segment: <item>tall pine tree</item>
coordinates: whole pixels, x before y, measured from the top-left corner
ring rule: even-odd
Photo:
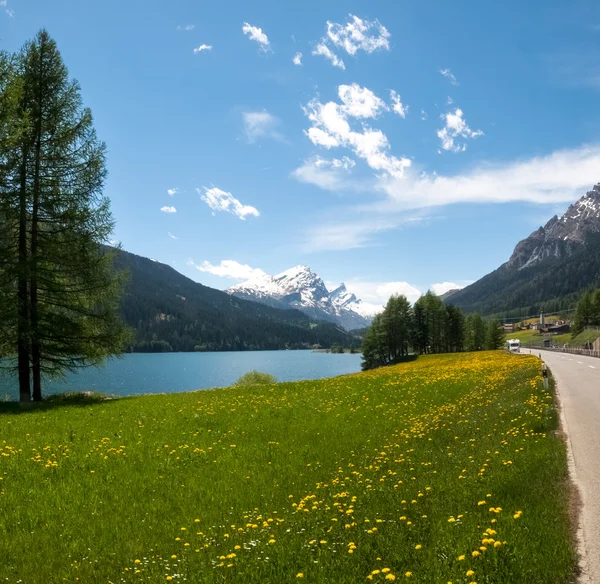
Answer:
[[[108,242],[114,225],[107,198],[102,195],[105,176],[105,145],[97,140],[90,110],[83,108],[78,83],[68,79],[68,73],[55,44],[46,31],[41,31],[34,40],[26,45],[18,56],[15,86],[19,94],[18,102],[11,112],[13,132],[5,138],[11,147],[7,155],[5,190],[7,194],[1,209],[4,217],[10,223],[14,240],[3,245],[3,274],[13,282],[12,291],[18,311],[12,338],[17,360],[21,400],[28,400],[31,374],[34,401],[42,399],[42,374],[57,376],[80,366],[100,363],[107,356],[119,353],[128,335],[118,316],[122,277],[112,270],[112,256],[102,251],[101,245]]]

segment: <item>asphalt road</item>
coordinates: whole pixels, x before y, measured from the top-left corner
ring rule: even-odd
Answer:
[[[562,410],[561,414],[570,445],[571,463],[571,474],[580,491],[583,505],[582,509],[580,531],[580,546],[584,548],[582,556],[583,581],[600,584],[600,359],[550,351],[522,350],[541,356],[551,370],[556,382]]]

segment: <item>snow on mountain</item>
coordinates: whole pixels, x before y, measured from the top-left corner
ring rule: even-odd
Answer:
[[[230,287],[226,292],[241,298],[262,302],[273,306],[294,308],[302,310],[314,318],[335,322],[349,330],[368,326],[375,311],[372,305],[364,304],[342,284],[330,292],[321,278],[309,266],[299,265],[274,276],[261,276]]]
[[[550,257],[567,257],[585,241],[586,234],[600,232],[600,184],[597,184],[575,203],[571,205],[560,218],[556,215],[549,220],[544,227],[540,227],[527,238],[518,243],[511,257],[507,263],[508,267],[520,269],[534,265]]]

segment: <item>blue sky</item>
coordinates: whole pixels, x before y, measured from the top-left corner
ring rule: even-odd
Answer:
[[[589,1],[510,1],[495,3],[477,1],[327,2],[223,1],[219,3],[138,1],[0,0],[0,47],[15,51],[41,27],[47,28],[58,44],[71,75],[81,83],[84,103],[92,108],[98,133],[107,144],[109,176],[106,187],[117,223],[115,236],[126,250],[162,261],[205,285],[224,289],[250,274],[278,273],[296,264],[308,264],[329,283],[344,282],[367,302],[382,303],[391,291],[406,292],[411,299],[435,284],[472,282],[506,261],[516,243],[600,180],[600,4]]]

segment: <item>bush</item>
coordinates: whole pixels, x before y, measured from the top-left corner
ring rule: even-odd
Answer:
[[[253,370],[243,375],[236,381],[235,385],[242,386],[265,385],[277,383],[277,379],[273,376],[269,374],[260,372]]]

